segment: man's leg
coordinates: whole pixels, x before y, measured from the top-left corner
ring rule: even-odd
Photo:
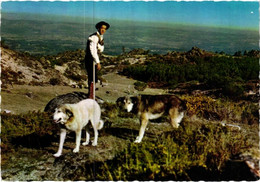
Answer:
[[[95,85],[97,77],[96,73],[97,73],[95,62],[93,60],[93,67],[92,65],[93,69],[93,74],[92,83],[91,87],[92,85],[91,89],[93,91],[89,93],[91,93],[90,98],[94,99],[95,101]]]
[[[97,74],[97,68],[94,62],[90,63],[89,63],[86,68],[87,68],[88,80],[88,90],[89,98],[90,98],[94,99],[95,91],[95,83],[96,83],[98,79]]]
[[[86,69],[88,77],[88,96],[89,98],[93,98],[93,69],[92,62],[88,62],[86,65]]]

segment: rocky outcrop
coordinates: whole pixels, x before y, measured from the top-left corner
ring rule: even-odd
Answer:
[[[21,181],[25,180],[34,181],[59,181],[70,180],[74,181],[83,180],[94,180],[95,176],[91,176],[90,170],[95,175],[95,164],[109,160],[113,159],[117,154],[121,152],[125,149],[128,142],[122,139],[118,138],[114,136],[104,136],[108,134],[105,134],[100,133],[99,137],[98,146],[94,147],[90,145],[88,146],[81,146],[79,153],[73,153],[72,150],[75,145],[74,138],[72,140],[73,135],[68,135],[65,144],[63,151],[63,155],[59,158],[55,158],[52,154],[56,152],[58,148],[58,143],[53,143],[49,146],[45,146],[41,149],[29,148],[18,148],[15,153],[12,153],[12,155],[7,156],[2,160],[1,167],[2,167],[1,174],[2,179],[8,181]],[[51,139],[54,141],[56,139]]]
[[[38,58],[29,55],[25,53],[19,53],[12,50],[1,47],[1,66],[2,72],[1,76],[3,87],[5,87],[8,85],[18,84],[39,85],[68,85],[72,86],[73,85],[77,85],[78,82],[82,84],[86,81],[87,77],[85,71],[79,66],[80,62],[75,62],[75,61],[67,63],[61,66],[52,67],[50,61],[44,57]]]

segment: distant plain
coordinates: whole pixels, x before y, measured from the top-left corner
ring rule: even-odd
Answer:
[[[128,52],[136,48],[141,48],[157,54],[165,54],[171,51],[187,51],[195,46],[208,51],[217,52],[224,52],[229,54],[233,54],[238,51],[243,51],[247,50],[258,49],[258,31],[254,30],[219,27],[212,27],[182,24],[172,24],[151,22],[125,21],[113,19],[109,21],[111,27],[105,35],[105,54],[112,55],[120,55],[123,51]],[[87,37],[95,31],[94,25],[98,20],[91,18],[73,17],[55,16],[35,14],[28,14],[2,13],[1,28],[1,39],[12,49],[17,51],[28,52],[32,54],[52,55],[69,50],[85,49]]]

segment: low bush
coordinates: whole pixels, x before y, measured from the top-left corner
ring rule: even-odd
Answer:
[[[138,81],[134,83],[134,88],[139,91],[144,91],[145,89],[146,87],[147,89],[147,84],[143,82]]]
[[[51,78],[49,81],[50,84],[53,85],[57,85],[61,84],[62,80],[59,78]]]
[[[30,113],[16,115],[4,113],[1,114],[1,148],[5,151],[9,146],[13,144],[12,141],[18,138],[24,137],[27,136],[40,137],[49,136],[58,131],[58,128],[53,123],[52,119],[49,114],[41,112],[37,111],[39,112],[28,112]]]
[[[87,176],[91,179],[95,178],[97,180],[193,180],[193,178],[204,180],[217,180],[216,175],[220,180],[224,177],[220,175],[225,164],[231,157],[241,153],[241,152],[250,148],[251,146],[246,135],[242,134],[239,130],[233,130],[214,123],[201,124],[199,127],[192,127],[189,122],[183,125],[179,129],[171,132],[165,133],[155,141],[151,142],[144,141],[140,144],[131,143],[124,151],[112,160],[96,164],[95,174],[89,170]],[[193,176],[195,168],[200,170],[205,175],[193,177]]]
[[[208,120],[221,121],[225,121],[239,123],[252,125],[254,124],[258,124],[259,115],[258,114],[258,107],[257,105],[250,102],[241,103],[239,102],[235,102],[224,99],[212,99],[211,97],[200,95],[196,96],[182,95],[181,98],[186,101],[188,115],[190,116],[195,115],[199,117],[204,118]]]
[[[245,90],[242,85],[246,82],[250,80],[254,80],[258,79],[258,59],[250,57],[237,58],[229,57],[206,57],[205,58],[199,57],[192,58],[189,63],[181,64],[176,64],[172,62],[167,61],[167,59],[157,60],[152,60],[144,65],[131,65],[123,69],[123,74],[143,82],[157,82],[164,83],[170,87],[174,87],[176,84],[181,83],[192,81],[198,81],[206,84],[209,89],[222,89],[225,96],[231,96],[235,98],[241,97]]]

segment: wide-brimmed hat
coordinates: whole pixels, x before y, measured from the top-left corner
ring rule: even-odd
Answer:
[[[98,29],[103,25],[104,25],[108,28],[105,29],[109,29],[110,25],[106,22],[105,21],[101,21],[99,22],[95,25],[96,29]]]

